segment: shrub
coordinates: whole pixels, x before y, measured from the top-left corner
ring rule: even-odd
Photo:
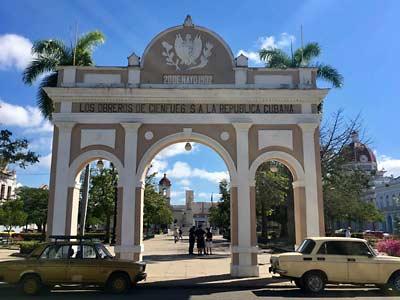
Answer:
[[[28,254],[37,247],[40,243],[39,241],[20,241],[22,242],[18,242],[18,244],[20,247],[20,254]]]
[[[379,252],[384,252],[391,256],[399,256],[400,258],[400,241],[392,239],[391,240],[381,241],[376,244],[376,246]]]

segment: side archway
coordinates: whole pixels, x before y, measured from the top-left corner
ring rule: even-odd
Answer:
[[[263,163],[269,161],[278,161],[287,167],[292,174],[293,180],[294,212],[295,222],[295,227],[296,245],[299,245],[303,239],[307,236],[307,214],[306,205],[305,180],[305,173],[303,168],[299,161],[291,155],[282,151],[269,151],[271,152],[266,152],[257,157],[251,165],[249,170],[250,190],[250,200],[255,210],[255,206],[256,188],[255,184],[256,172],[259,166]],[[252,228],[253,243],[256,244],[257,236],[255,222]],[[255,211],[251,213],[255,213]]]

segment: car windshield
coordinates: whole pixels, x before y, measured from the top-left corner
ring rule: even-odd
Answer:
[[[367,245],[369,249],[374,256],[377,256],[378,254],[374,249],[372,245],[368,242],[367,241]]]
[[[296,253],[297,252],[304,254],[311,254],[314,248],[316,243],[312,240],[311,239],[307,239],[302,242],[302,244],[296,249]]]
[[[110,253],[104,246],[105,245],[100,244],[96,244],[96,248],[98,253],[101,259],[102,257],[102,259],[109,258],[113,258],[113,257]]]

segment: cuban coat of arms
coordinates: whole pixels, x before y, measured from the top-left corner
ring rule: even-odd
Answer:
[[[207,65],[208,59],[212,53],[211,52],[212,47],[213,49],[213,44],[207,42],[203,48],[203,44],[200,34],[196,35],[194,39],[191,34],[187,34],[182,38],[181,34],[177,34],[175,39],[174,46],[165,41],[161,43],[164,49],[162,54],[165,58],[166,65],[175,66],[177,71],[186,70],[190,70],[202,68]]]

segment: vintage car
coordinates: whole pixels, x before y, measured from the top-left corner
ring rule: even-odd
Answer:
[[[364,239],[335,237],[317,237],[305,239],[295,252],[284,253],[271,256],[271,261],[270,272],[291,279],[295,282],[296,286],[305,291],[317,293],[323,291],[326,283],[374,284],[385,290],[389,290],[396,293],[400,292],[400,257],[378,255],[368,243]]]
[[[53,237],[55,241],[42,244],[32,251],[30,255],[25,259],[0,262],[0,282],[6,282],[10,284],[18,284],[24,293],[32,295],[50,289],[56,285],[79,285],[83,286],[94,285],[101,286],[114,293],[122,293],[126,291],[134,284],[146,278],[145,269],[147,265],[143,262],[136,262],[117,259],[112,256],[102,243],[84,239],[81,237],[72,237],[59,236]]]

